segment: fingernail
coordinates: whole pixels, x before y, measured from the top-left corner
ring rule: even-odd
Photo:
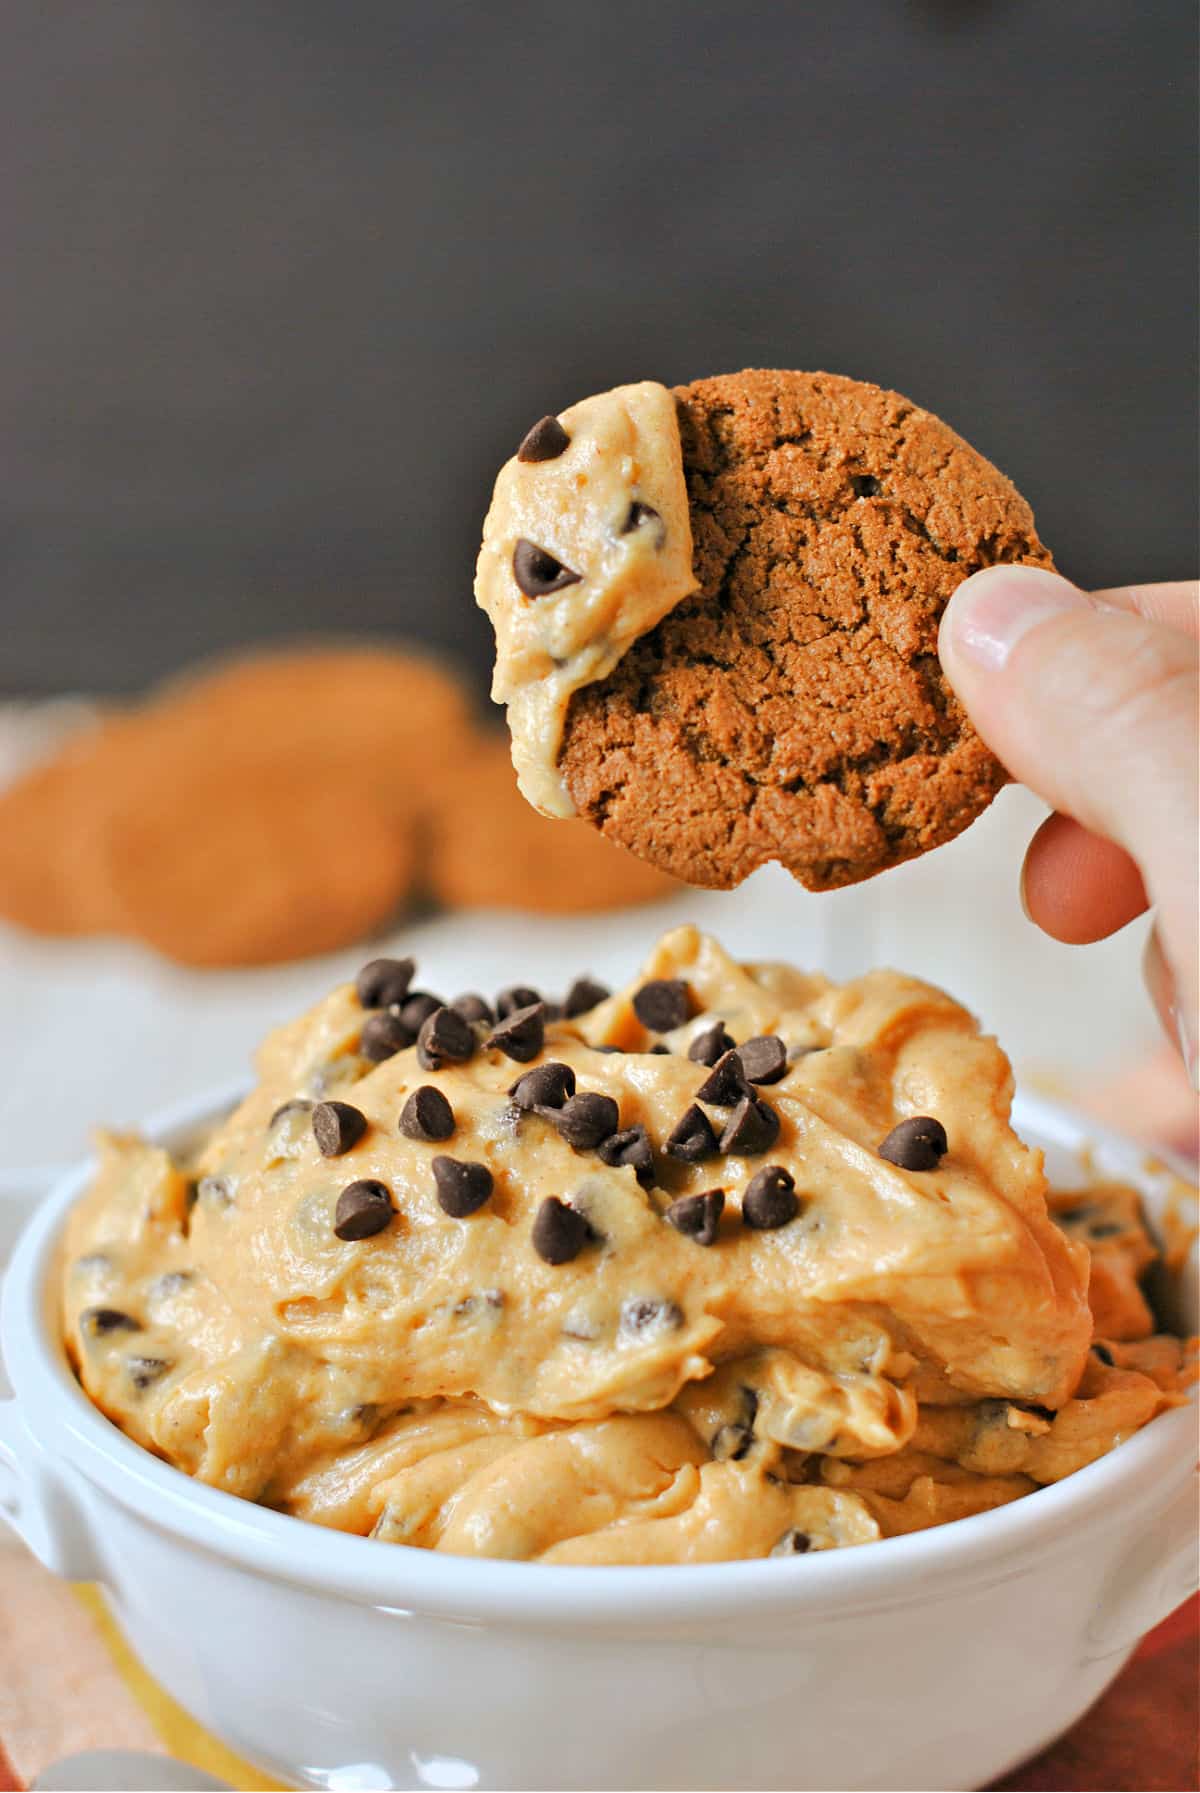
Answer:
[[[1197,1017],[1180,995],[1176,978],[1164,951],[1156,924],[1148,938],[1143,958],[1143,974],[1146,985],[1163,1026],[1178,1047],[1192,1088],[1200,1091],[1200,1044],[1197,1037]]]
[[[992,671],[1002,669],[1022,638],[1041,622],[1069,611],[1092,607],[1088,596],[1056,573],[1033,567],[1004,565],[987,568],[969,577],[953,592],[942,623],[943,640],[947,635],[952,649],[980,668]]]

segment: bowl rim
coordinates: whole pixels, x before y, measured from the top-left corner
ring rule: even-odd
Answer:
[[[92,1404],[69,1367],[56,1327],[57,1297],[53,1281],[64,1218],[96,1167],[91,1157],[61,1177],[25,1224],[4,1281],[0,1310],[0,1348],[14,1388],[15,1406],[48,1471],[78,1493],[79,1478],[176,1541],[261,1576],[385,1610],[524,1625],[644,1627],[779,1608],[815,1615],[880,1610],[914,1598],[1007,1580],[1049,1550],[1083,1551],[1098,1530],[1146,1523],[1147,1515],[1165,1507],[1195,1466],[1195,1401],[1160,1415],[1106,1455],[1063,1479],[991,1511],[855,1549],[822,1552],[791,1561],[758,1559],[702,1564],[566,1566],[457,1556],[343,1533],[263,1507],[195,1480],[134,1442]],[[1191,1185],[1187,1168],[1045,1098],[1019,1092],[1014,1102],[1014,1125],[1040,1143],[1089,1152],[1098,1173],[1133,1181],[1154,1203],[1156,1174]],[[146,1139],[165,1144],[214,1120],[247,1093],[241,1080],[158,1113],[141,1129]]]

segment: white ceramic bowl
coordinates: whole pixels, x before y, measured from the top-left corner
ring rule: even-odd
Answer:
[[[727,1788],[950,1789],[980,1786],[1049,1742],[1096,1700],[1142,1635],[1188,1594],[1196,1579],[1195,1410],[1168,1412],[1093,1466],[1005,1508],[909,1537],[801,1558],[686,1567],[568,1568],[458,1558],[326,1531],[199,1485],[127,1440],[81,1394],[58,1342],[54,1269],[63,1218],[90,1174],[84,1165],[59,1185],[27,1225],[6,1280],[0,1336],[16,1399],[0,1408],[0,1509],[52,1571],[103,1583],[136,1650],[171,1694],[235,1749],[286,1781],[328,1788]],[[1167,1180],[1147,1171],[1142,1150],[1027,1097],[1013,1116],[1022,1136],[1045,1147],[1055,1181],[1080,1180],[1076,1149],[1091,1144],[1098,1172],[1137,1181],[1153,1214]],[[229,1095],[165,1118],[150,1134],[176,1145],[228,1106]]]

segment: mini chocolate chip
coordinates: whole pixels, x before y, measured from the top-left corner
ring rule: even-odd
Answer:
[[[595,1147],[601,1162],[613,1167],[632,1166],[639,1183],[646,1188],[654,1183],[654,1164],[652,1147],[645,1126],[637,1124],[630,1128],[612,1133]]]
[[[135,1332],[143,1330],[141,1322],[124,1311],[105,1307],[93,1307],[83,1311],[79,1317],[80,1330],[93,1338],[104,1337],[116,1331],[128,1331]]]
[[[583,1215],[556,1197],[551,1196],[544,1199],[538,1209],[532,1228],[532,1243],[539,1256],[550,1265],[560,1265],[575,1259],[591,1237],[591,1228]]]
[[[1110,1349],[1101,1342],[1092,1343],[1091,1350],[1100,1362],[1109,1367],[1115,1367],[1115,1360]]]
[[[506,988],[499,992],[496,1001],[496,1018],[502,1020],[522,1009],[536,1005],[542,1001],[541,993],[533,988],[519,985]]]
[[[487,1202],[494,1188],[492,1173],[486,1165],[478,1162],[464,1161],[447,1156],[435,1156],[432,1163],[438,1203],[446,1214],[453,1218],[464,1219],[473,1214]]]
[[[611,993],[608,987],[588,977],[584,976],[574,980],[566,994],[563,1005],[565,1017],[569,1019],[590,1010],[609,997]]]
[[[740,1461],[746,1457],[754,1442],[754,1434],[751,1428],[745,1425],[729,1423],[721,1426],[712,1439],[710,1448],[715,1461]]]
[[[327,1158],[340,1156],[352,1148],[362,1137],[368,1125],[367,1118],[359,1109],[350,1104],[337,1101],[323,1101],[313,1108],[311,1118],[312,1131],[321,1155]]]
[[[428,1017],[444,1006],[441,998],[429,992],[420,991],[411,993],[400,1006],[398,1013],[404,1024],[412,1030],[414,1037]]]
[[[780,1117],[769,1104],[752,1096],[747,1096],[735,1108],[720,1138],[720,1150],[724,1153],[740,1156],[756,1155],[768,1150],[775,1144],[780,1132]]]
[[[771,1557],[793,1556],[807,1553],[811,1549],[812,1540],[808,1534],[794,1528],[784,1533],[773,1547],[770,1553]]]
[[[670,1055],[670,1048],[666,1045],[662,1043],[656,1043],[649,1048],[650,1055]]]
[[[208,1175],[201,1178],[196,1185],[196,1200],[215,1210],[225,1209],[233,1205],[235,1184],[231,1177]]]
[[[531,427],[521,441],[517,453],[517,459],[523,463],[536,463],[558,458],[568,447],[570,438],[558,419],[552,415],[546,415]]]
[[[742,1198],[742,1217],[744,1224],[756,1230],[772,1230],[788,1224],[800,1210],[793,1176],[783,1166],[768,1166],[757,1172],[747,1185]]]
[[[140,1391],[144,1390],[165,1373],[172,1366],[168,1359],[134,1355],[126,1358],[126,1371],[133,1386]]]
[[[309,1098],[293,1098],[280,1105],[272,1114],[268,1123],[268,1130],[274,1129],[282,1120],[308,1114],[312,1111],[314,1104]]]
[[[358,1241],[379,1233],[389,1225],[395,1212],[389,1190],[383,1183],[373,1179],[360,1179],[349,1184],[340,1193],[335,1209],[334,1232],[339,1239],[346,1241]]]
[[[399,1120],[400,1131],[408,1138],[427,1142],[441,1141],[450,1137],[455,1129],[455,1118],[451,1105],[443,1092],[430,1084],[419,1087],[411,1093],[403,1107]]]
[[[916,1116],[904,1120],[891,1130],[878,1148],[879,1156],[900,1167],[913,1171],[933,1170],[949,1148],[946,1133],[940,1121],[932,1117]]]
[[[415,961],[408,957],[399,959],[382,957],[371,960],[358,973],[355,986],[360,1004],[367,1009],[380,1009],[399,1004],[406,998],[415,970]]]
[[[486,1047],[498,1049],[516,1062],[527,1063],[539,1054],[544,1044],[544,1010],[540,1001],[511,1013],[490,1032],[485,1041]]]
[[[734,1049],[735,1043],[721,1022],[717,1021],[694,1036],[687,1050],[688,1059],[713,1067],[728,1052]]]
[[[716,1137],[707,1118],[699,1107],[692,1103],[685,1112],[666,1141],[663,1149],[670,1156],[685,1162],[699,1162],[715,1155],[718,1149]]]
[[[658,979],[647,982],[633,995],[632,1006],[639,1021],[651,1032],[666,1033],[684,1024],[693,1012],[691,993],[686,983],[679,979]]]
[[[619,1106],[612,1097],[594,1092],[584,1092],[570,1097],[561,1108],[550,1112],[547,1117],[552,1121],[565,1141],[575,1150],[581,1152],[592,1150],[617,1131],[619,1124]]]
[[[437,1070],[447,1063],[460,1063],[470,1059],[475,1049],[476,1039],[469,1023],[453,1009],[440,1007],[423,1021],[417,1040],[417,1060],[423,1069]]]
[[[780,1080],[786,1073],[788,1061],[786,1045],[777,1035],[764,1035],[750,1039],[736,1049],[747,1080],[755,1084],[772,1084]]]
[[[664,1218],[681,1233],[701,1246],[710,1247],[715,1243],[725,1203],[725,1193],[721,1188],[677,1198],[665,1211]]]
[[[450,1007],[470,1023],[484,1023],[490,1027],[494,1022],[495,1015],[491,1005],[480,995],[472,991],[455,998]]]
[[[541,1108],[560,1109],[569,1097],[573,1096],[576,1088],[576,1074],[569,1065],[555,1061],[549,1061],[523,1074],[511,1087],[509,1093],[519,1109],[526,1110]]]
[[[382,1010],[371,1015],[363,1026],[359,1046],[360,1055],[373,1062],[381,1062],[413,1044],[416,1036],[416,1030],[408,1026],[399,1015],[389,1010]]]
[[[633,500],[630,505],[620,533],[625,536],[648,524],[654,524],[656,528],[657,543],[661,547],[666,531],[660,513],[651,506],[641,501]]]
[[[658,1297],[633,1297],[624,1302],[621,1309],[620,1327],[623,1332],[635,1334],[679,1328],[684,1323],[684,1315],[678,1304]]]
[[[580,581],[581,576],[567,567],[544,549],[524,538],[517,540],[512,559],[513,574],[519,588],[525,596],[535,599],[554,594]]]
[[[733,1107],[750,1094],[749,1087],[739,1053],[735,1049],[728,1051],[720,1058],[696,1093],[697,1099],[716,1106]]]

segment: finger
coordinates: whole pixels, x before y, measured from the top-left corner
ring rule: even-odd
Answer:
[[[1140,868],[1175,980],[1181,1034],[1196,1038],[1198,967],[1196,864],[1198,793],[1196,645],[1185,633],[1116,607],[1102,606],[1053,573],[1020,565],[998,565],[971,576],[954,592],[942,620],[938,647],[944,669],[983,738],[1015,777],[1088,830],[1124,848]]]
[[[1094,591],[1091,596],[1095,603],[1138,614],[1147,620],[1161,623],[1195,637],[1200,631],[1200,580],[1144,584],[1131,584]]]
[[[1195,759],[1197,675],[1195,647],[1179,633],[1117,609],[1105,609],[1057,575],[1036,568],[1003,565],[975,574],[954,592],[943,619],[938,643],[942,664],[983,737],[1015,777],[1089,829],[1126,847],[1148,872],[1147,860],[1178,856],[1179,843],[1193,836],[1197,785]]]
[[[1088,831],[1066,815],[1053,814],[1037,829],[1025,856],[1021,885],[1022,899],[1029,918],[1055,939],[1075,945],[1098,941],[1121,929],[1147,909],[1148,901],[1141,874],[1130,856],[1121,848]]]

